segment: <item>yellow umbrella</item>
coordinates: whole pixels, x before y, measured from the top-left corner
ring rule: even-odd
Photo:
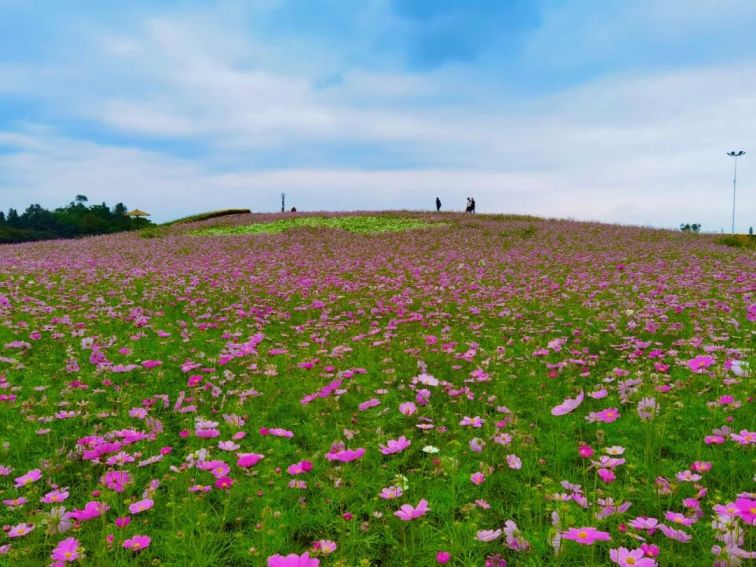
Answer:
[[[126,213],[127,216],[139,217],[143,217],[150,216],[150,214],[146,212],[139,209],[135,209]]]

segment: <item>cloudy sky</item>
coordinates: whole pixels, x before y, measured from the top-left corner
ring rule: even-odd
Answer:
[[[698,221],[709,231],[729,230],[732,201],[732,160],[724,154],[736,148],[750,152],[739,161],[737,228],[745,231],[756,219],[756,0],[743,0],[366,0],[130,1],[72,0],[65,2],[0,0],[0,207],[61,206],[81,192],[95,202],[123,203],[150,211],[158,221],[222,207],[246,207],[258,212],[278,209],[282,191],[298,210],[428,209],[438,195],[447,209],[463,208],[466,195],[475,196],[480,212],[505,212],[670,227]]]

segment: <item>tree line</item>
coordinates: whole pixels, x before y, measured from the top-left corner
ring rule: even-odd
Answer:
[[[110,209],[106,203],[89,205],[87,197],[83,195],[77,195],[74,200],[64,207],[57,208],[51,211],[38,204],[33,204],[21,213],[12,208],[6,213],[0,210],[0,243],[11,243],[62,238],[71,238],[90,235],[103,234],[132,230],[151,224],[149,220],[142,218],[133,218],[126,215],[127,209],[123,203],[118,203]]]

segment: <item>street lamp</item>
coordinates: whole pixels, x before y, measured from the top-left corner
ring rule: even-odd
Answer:
[[[746,152],[742,151],[733,151],[727,152],[727,155],[733,157],[735,161],[734,162],[733,192],[732,224],[732,234],[735,234],[735,203],[736,193],[737,171],[737,158],[743,156]]]

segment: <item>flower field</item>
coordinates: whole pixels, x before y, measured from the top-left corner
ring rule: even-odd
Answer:
[[[721,246],[710,237],[628,227],[501,216],[399,214],[281,221],[281,215],[242,215],[172,226],[143,237],[136,233],[0,247],[0,492],[3,532],[0,536],[0,565],[214,565],[329,566],[746,565],[756,557],[756,491],[753,345],[756,316],[756,259],[753,252]]]

